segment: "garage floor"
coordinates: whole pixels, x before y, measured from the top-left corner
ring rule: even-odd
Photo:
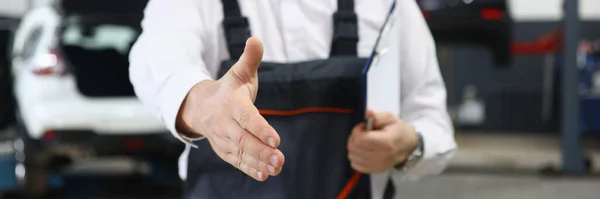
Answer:
[[[426,179],[416,183],[404,183],[398,192],[400,199],[504,199],[596,199],[600,198],[600,179],[558,179],[537,177],[533,175],[529,176],[474,174],[466,174],[448,174],[430,179]]]
[[[437,177],[423,180],[419,182],[404,183],[398,192],[398,199],[598,199],[600,195],[600,179],[557,179],[532,176],[518,176],[510,175],[506,176],[482,174],[454,174],[450,173]],[[108,198],[115,199],[179,199],[178,189],[157,186],[151,187],[144,187],[144,180],[137,178],[99,178],[72,178],[66,189],[59,192],[55,199],[104,199]],[[86,190],[95,189],[98,191],[77,194],[67,191],[81,188],[83,184],[97,186],[95,187],[87,187]],[[100,185],[103,193],[99,193]]]
[[[472,134],[456,134],[461,149],[452,163],[452,167],[443,175],[426,179],[416,182],[408,182],[401,184],[401,188],[397,192],[400,199],[539,199],[600,199],[600,177],[553,177],[538,175],[538,169],[546,165],[558,165],[560,157],[556,139],[551,136],[547,137],[504,134],[498,135]],[[122,176],[108,177],[103,175],[87,176],[79,174],[68,178],[65,182],[65,189],[57,191],[55,198],[66,199],[104,199],[108,198],[123,199],[174,199],[181,198],[181,184],[159,185],[147,185],[147,178]],[[597,162],[599,154],[590,149],[593,159]],[[104,168],[109,170],[117,168]]]

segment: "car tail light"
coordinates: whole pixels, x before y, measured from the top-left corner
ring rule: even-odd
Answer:
[[[43,136],[43,140],[48,141],[53,141],[56,137],[56,132],[52,130],[48,130],[44,132]]]
[[[125,144],[125,148],[128,150],[134,151],[138,151],[144,148],[144,144],[142,140],[136,139],[128,139],[130,140],[126,140],[124,144]]]
[[[502,19],[504,15],[504,11],[500,10],[502,9],[490,8],[485,8],[481,10],[481,15],[482,19],[487,20],[492,20],[497,21],[502,20]]]
[[[65,66],[64,61],[60,53],[56,50],[50,50],[47,52],[42,54],[35,60],[34,64],[33,73],[37,75],[61,75],[65,73]]]

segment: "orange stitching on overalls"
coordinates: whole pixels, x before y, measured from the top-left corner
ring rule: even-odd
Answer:
[[[301,109],[285,111],[273,110],[269,110],[259,109],[259,113],[263,115],[282,116],[290,116],[302,114],[307,113],[321,113],[325,112],[330,113],[336,113],[349,114],[355,111],[352,109],[336,108],[330,107],[310,107]],[[342,190],[335,199],[346,199],[352,190],[358,182],[360,178],[360,173],[356,172],[346,184]]]
[[[354,110],[352,109],[337,108],[329,107],[308,107],[310,108],[305,108],[294,110],[283,111],[277,110],[269,110],[259,109],[259,113],[263,115],[285,116],[290,116],[302,114],[307,113],[321,113],[325,112],[332,113],[336,113],[349,114],[354,112]]]

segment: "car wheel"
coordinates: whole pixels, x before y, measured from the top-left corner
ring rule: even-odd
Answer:
[[[23,194],[28,198],[44,198],[47,196],[49,188],[48,183],[48,170],[44,166],[30,165],[26,165],[25,168],[26,171],[22,189]]]

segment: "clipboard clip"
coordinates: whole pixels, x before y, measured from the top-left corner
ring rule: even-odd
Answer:
[[[367,118],[365,122],[365,130],[368,131],[372,131],[373,129],[373,118]]]
[[[388,19],[386,19],[386,23],[384,23],[384,26],[376,42],[375,48],[374,49],[374,53],[372,63],[373,66],[376,67],[378,66],[378,63],[381,57],[388,53],[389,49],[388,45],[388,41],[383,39],[384,37],[385,39],[388,34],[390,34],[392,28],[395,24],[395,18],[393,17],[388,17]]]

